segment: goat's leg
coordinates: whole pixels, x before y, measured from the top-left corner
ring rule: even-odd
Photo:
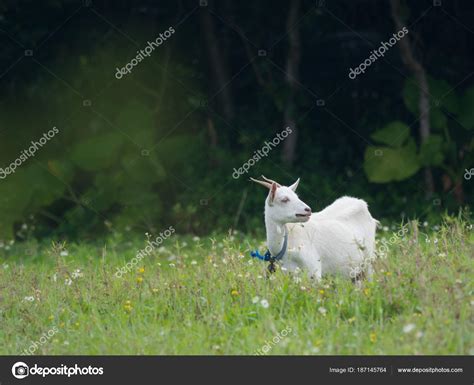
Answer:
[[[367,269],[367,278],[369,282],[372,282],[373,278],[374,270],[371,262],[369,262]]]
[[[311,278],[320,281],[322,277],[322,266],[321,261],[319,256],[309,255],[303,255],[303,257],[304,263],[310,277]]]

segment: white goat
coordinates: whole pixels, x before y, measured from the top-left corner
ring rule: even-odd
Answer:
[[[249,178],[253,181],[269,189],[269,193],[265,203],[265,222],[268,248],[272,256],[277,258],[287,270],[293,271],[297,268],[308,271],[311,276],[318,279],[327,274],[341,274],[342,276],[355,278],[350,271],[358,271],[358,267],[364,264],[374,255],[376,226],[378,222],[371,216],[366,202],[360,199],[345,196],[340,198],[320,212],[312,214],[309,206],[299,199],[295,192],[300,179],[290,186],[282,186],[276,182],[262,176],[264,181]],[[372,269],[369,262],[368,275],[372,275]]]

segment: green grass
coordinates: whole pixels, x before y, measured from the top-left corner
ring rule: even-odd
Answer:
[[[143,239],[130,240],[128,234],[113,233],[104,244],[87,243],[62,245],[30,241],[0,247],[0,354],[20,354],[55,326],[58,332],[37,345],[36,354],[253,354],[267,343],[267,354],[473,354],[473,256],[474,232],[467,219],[447,217],[436,231],[412,222],[405,237],[390,245],[387,258],[377,260],[374,280],[357,285],[339,278],[325,278],[320,282],[311,281],[304,274],[292,275],[279,271],[266,279],[266,264],[248,257],[249,247],[265,249],[262,240],[239,233],[199,239],[189,236],[173,235],[135,269],[120,279],[114,276],[117,267],[122,266],[145,246]],[[378,232],[378,240],[389,238],[396,229]],[[284,328],[292,331],[286,336],[276,337]],[[269,307],[262,306],[261,299],[268,301]],[[80,268],[80,277],[73,273]]]

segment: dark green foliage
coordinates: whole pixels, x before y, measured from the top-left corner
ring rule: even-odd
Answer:
[[[404,69],[396,46],[354,81],[347,78],[348,70],[364,60],[394,29],[388,6],[377,1],[332,3],[315,7],[314,2],[302,2],[300,23],[301,57],[298,87],[288,114],[297,117],[298,141],[293,165],[281,163],[282,143],[237,180],[232,177],[233,169],[241,167],[268,141],[285,128],[284,116],[291,95],[285,73],[289,43],[285,28],[289,4],[284,1],[242,4],[235,2],[217,3],[195,9],[197,1],[172,2],[126,1],[111,5],[98,1],[80,8],[77,0],[40,2],[10,1],[0,4],[0,88],[0,168],[5,168],[45,132],[56,126],[60,132],[5,179],[0,179],[0,239],[22,237],[21,224],[34,225],[33,236],[96,237],[114,228],[131,228],[141,232],[157,232],[172,224],[179,231],[204,233],[226,228],[261,229],[265,190],[248,182],[248,177],[263,174],[288,185],[301,176],[299,195],[317,211],[343,194],[367,199],[376,218],[433,215],[471,203],[474,183],[463,180],[464,169],[473,167],[474,90],[471,77],[473,48],[469,33],[454,22],[439,29],[440,15],[435,8],[415,26],[424,44],[420,48],[429,78],[431,136],[421,145],[417,127],[419,90]],[[231,96],[233,115],[225,112],[222,86],[216,83],[216,68],[209,56],[200,17],[210,9],[226,75],[225,86]],[[172,25],[177,32],[119,81],[115,77],[116,69],[124,66],[150,41]],[[439,206],[425,201],[420,170],[427,165],[433,167]],[[443,4],[444,10],[462,20],[473,19],[473,5],[462,1],[457,7]],[[411,22],[417,19],[425,8],[411,1],[404,9]],[[456,184],[464,191],[464,202],[449,192]],[[258,56],[258,49],[266,49],[266,56]],[[245,39],[237,33],[233,23],[238,26]]]
[[[410,127],[399,121],[390,122],[384,127],[371,135],[372,140],[388,145],[388,147],[381,147],[367,146],[365,153],[364,168],[369,180],[378,183],[384,183],[403,180],[412,177],[420,168],[428,166],[438,167],[444,170],[457,184],[462,176],[463,167],[468,168],[474,159],[472,149],[474,140],[471,134],[468,143],[461,143],[462,139],[470,128],[473,97],[472,87],[465,92],[464,96],[458,96],[454,88],[445,81],[441,81],[429,78],[430,123],[433,133],[417,146],[415,142],[415,133],[411,133]],[[419,117],[418,105],[419,101],[419,89],[412,78],[406,80],[403,93],[406,108],[412,113],[414,117]],[[471,110],[466,106],[471,105]],[[459,122],[465,122],[465,126]]]

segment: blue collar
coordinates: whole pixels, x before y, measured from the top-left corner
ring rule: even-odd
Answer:
[[[266,253],[262,256],[259,252],[258,250],[253,251],[249,254],[253,257],[257,258],[264,261],[268,261],[272,264],[276,261],[281,260],[285,254],[287,250],[288,242],[288,234],[286,228],[285,231],[284,240],[282,248],[279,253],[274,256],[273,257],[268,249],[267,249]]]

